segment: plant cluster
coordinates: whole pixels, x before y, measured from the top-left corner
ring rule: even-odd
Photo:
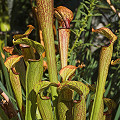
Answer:
[[[0,119],[5,120],[81,120],[111,120],[113,119],[118,120],[120,115],[119,94],[119,71],[120,66],[119,49],[119,35],[120,31],[119,27],[120,21],[119,22],[120,14],[118,9],[120,4],[119,0],[108,0],[104,1],[94,0],[82,0],[78,8],[74,13],[66,7],[61,5],[55,8],[54,7],[54,0],[36,0],[35,2],[31,0],[32,12],[34,16],[35,26],[31,25],[27,25],[28,29],[22,34],[14,34],[12,37],[12,42],[13,46],[7,46],[7,39],[10,39],[9,30],[10,32],[10,23],[13,20],[11,16],[11,21],[8,21],[10,16],[9,15],[8,9],[11,5],[7,8],[5,1],[3,6],[0,6],[5,11],[0,11],[3,15],[0,19],[1,28],[0,45],[0,97],[1,101],[0,108]],[[34,28],[36,32],[34,36],[33,35],[34,41],[30,38]],[[95,27],[100,23],[103,23],[100,28]],[[101,18],[102,16],[106,22],[104,23]],[[5,35],[5,41],[3,40]],[[28,3],[28,1],[24,3]]]

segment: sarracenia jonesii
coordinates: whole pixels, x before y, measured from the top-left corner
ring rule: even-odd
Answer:
[[[107,37],[110,41],[110,44],[107,46],[103,46],[101,49],[100,55],[99,66],[98,78],[97,82],[97,86],[95,96],[93,105],[92,110],[92,111],[91,115],[90,120],[98,120],[100,108],[101,104],[103,100],[103,96],[104,92],[106,79],[108,74],[108,71],[112,56],[113,51],[113,47],[114,43],[115,42],[117,38],[116,35],[114,35],[110,29],[103,27],[101,28],[96,30],[92,29],[93,33],[94,32],[100,33]]]
[[[59,36],[59,50],[61,61],[61,66],[62,68],[66,66],[67,66],[68,50],[69,41],[70,33],[70,28],[69,30],[70,26],[70,22],[72,21],[73,17],[73,12],[69,9],[63,6],[58,6],[60,7],[55,8],[55,17],[57,18],[60,25],[59,30],[58,28]]]
[[[58,6],[60,7],[55,8],[54,13],[55,13],[55,17],[58,19],[59,25],[60,25],[58,29],[59,37],[59,48],[60,58],[61,64],[61,68],[65,68],[63,67],[67,66],[68,50],[69,41],[70,33],[70,22],[71,22],[73,18],[73,14],[72,11],[67,8],[63,6]],[[59,108],[58,112],[59,118],[60,120],[63,119],[67,119],[72,120],[72,97],[73,93],[71,89],[70,90],[69,88],[65,90],[59,95],[58,100],[58,110]],[[63,102],[63,100],[68,100],[65,102]],[[62,112],[61,110],[65,111],[66,112]],[[62,81],[63,82],[64,82],[63,78]],[[63,96],[63,98],[60,97]],[[64,115],[65,114],[67,115]]]
[[[53,11],[54,7],[53,6],[54,0],[36,0],[37,6],[37,10],[40,24],[42,32],[45,48],[46,58],[47,56],[47,62],[48,68],[49,78],[50,82],[58,83],[57,69],[56,67],[55,52],[54,38],[53,29]],[[55,106],[57,105],[57,101],[56,99],[58,95],[57,94],[57,88],[53,87],[51,87],[51,92],[52,98],[54,109],[55,111]]]

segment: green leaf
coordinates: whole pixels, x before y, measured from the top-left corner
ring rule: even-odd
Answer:
[[[89,4],[91,3],[87,1],[83,1],[87,4]]]
[[[22,54],[24,57],[24,61],[27,61],[31,59],[34,60],[36,59],[35,54],[35,49],[32,47],[28,45],[22,44],[20,44],[21,49],[22,53]]]
[[[102,16],[102,14],[98,13],[94,14],[91,16]]]
[[[84,96],[82,96],[80,101],[76,103],[74,103],[73,113],[74,119],[72,120],[86,120],[86,102]]]
[[[27,31],[23,34],[18,34],[13,36],[14,39],[25,38],[23,37],[28,37],[28,36],[32,31],[32,30],[35,28],[31,25],[26,26],[29,27]]]
[[[78,67],[71,65],[69,65],[61,69],[59,73],[62,78],[62,81],[67,81],[70,76],[75,72]]]
[[[87,9],[85,10],[89,11],[89,7],[85,6],[87,5],[82,2],[81,5],[82,5]]]
[[[37,100],[37,96],[35,91],[34,90],[34,86],[40,82],[41,82],[43,73],[43,60],[42,55],[40,59],[41,60],[28,61],[27,64],[26,80],[26,113],[25,120],[34,120],[36,115],[36,110],[37,106],[36,104]]]
[[[114,34],[113,33],[110,29],[103,27],[95,30],[92,28],[92,32],[100,33],[101,34],[108,38],[113,44],[117,39],[117,36]]]
[[[27,36],[31,33],[33,29],[36,29],[31,25],[27,25],[28,28],[29,26],[28,30],[23,34],[26,35],[27,35]]]
[[[16,99],[18,106],[22,116],[23,118],[22,112],[23,114],[22,109],[22,104],[23,106],[22,100],[22,96],[21,85],[19,75],[15,74],[16,73],[17,73],[15,68],[16,68],[15,64],[19,61],[22,56],[14,55],[9,57],[8,57],[5,63],[5,65],[8,69],[11,83],[13,89]],[[12,70],[12,69],[14,66],[14,74]]]
[[[12,70],[10,69],[13,68],[18,61],[20,61],[20,59],[24,56],[15,55],[11,55],[13,56],[8,57],[5,62],[6,63],[4,63],[8,70],[8,71]]]
[[[43,120],[53,120],[53,113],[51,104],[51,100],[50,99],[46,100],[41,99],[39,93],[37,96],[37,105],[40,113]]]
[[[59,119],[61,120],[65,119],[66,120],[66,119],[73,120],[72,118],[73,118],[72,110],[73,102],[73,90],[69,89],[71,88],[67,88],[62,91],[57,92],[59,93],[58,100],[58,111]]]
[[[36,84],[35,83],[34,90],[36,93],[37,95],[40,91],[41,93],[44,89],[49,87],[52,86],[58,87],[58,84],[49,82],[50,81],[41,81],[40,83]]]
[[[9,76],[7,69],[5,66],[3,59],[1,55],[1,51],[0,53],[0,60],[2,67],[3,73],[5,78],[7,90],[9,94],[13,97],[14,97],[10,83]]]
[[[15,75],[12,71],[11,69],[9,74],[10,76],[10,78],[11,84],[14,92],[17,103],[22,116],[24,119],[23,115],[24,117],[22,109],[23,107],[22,95],[21,86],[19,75]]]
[[[104,105],[103,98],[100,106],[98,117],[98,120],[105,120],[104,117],[105,117],[103,113],[104,111]],[[93,105],[93,101],[90,102],[89,110],[89,114],[91,114]],[[89,115],[89,117],[90,117],[90,116]]]
[[[26,67],[24,63],[24,59],[22,57],[19,62],[16,64],[15,63],[15,67],[18,74],[19,72],[19,78],[22,85],[24,89],[25,91],[26,89],[26,84],[25,86],[26,82],[25,84],[26,80],[25,82],[26,76]]]
[[[47,60],[48,69],[49,77],[49,81],[52,82],[58,83],[57,68],[56,69],[55,50],[54,40],[53,27],[53,10],[54,12],[53,1],[51,0],[42,0],[40,1],[38,0],[36,1],[38,13],[39,18],[38,21],[40,22],[41,26],[42,33],[44,41],[45,47],[46,56]],[[51,94],[53,102],[54,100],[56,100],[57,95],[57,91],[55,87],[51,87],[51,92],[53,94]],[[55,108],[56,106],[57,105],[54,101],[53,103],[53,108],[56,114]]]
[[[118,120],[120,117],[120,104],[119,104],[115,117],[115,119],[113,120]]]
[[[58,103],[58,110],[59,120],[66,120],[66,118],[70,117],[66,114],[69,114],[67,113],[69,110],[69,106],[65,105],[69,102],[67,101],[68,102],[64,101],[62,101]],[[73,118],[68,119],[71,120]]]
[[[104,113],[103,115],[104,111],[104,105],[103,98],[102,100],[99,112],[98,119],[99,120],[104,120]]]
[[[89,90],[88,85],[87,87],[84,83],[77,81],[67,81],[63,83],[61,83],[61,84],[58,88],[58,90],[59,92],[65,89],[69,88],[76,91],[76,92],[80,94],[80,97],[82,94],[85,98],[86,96],[89,92]]]
[[[40,55],[41,56],[44,51],[44,47],[39,43],[30,39],[26,38],[22,38],[15,40],[13,38],[13,44],[16,44],[14,45],[19,44],[24,44],[29,45],[34,48],[36,49],[36,50]]]
[[[71,28],[71,32],[73,32],[77,37],[79,33],[79,30],[77,29],[72,30]]]
[[[83,15],[86,16],[88,15],[84,12],[80,10],[79,12]]]
[[[105,85],[106,80],[108,73],[109,66],[111,61],[113,51],[113,47],[115,40],[116,42],[117,36],[114,34],[113,34],[111,30],[107,28],[103,27],[101,28],[96,30],[92,29],[93,33],[94,32],[100,33],[107,37],[110,41],[110,45],[108,46],[103,46],[101,49],[100,55],[99,66],[98,78],[97,83],[96,91],[93,105],[92,110],[92,111],[91,115],[90,120],[98,119],[99,116],[98,116],[100,109],[101,104],[103,97]]]

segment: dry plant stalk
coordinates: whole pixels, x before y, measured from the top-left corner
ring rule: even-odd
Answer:
[[[3,110],[4,110],[6,114],[9,118],[10,119],[17,116],[17,112],[14,108],[14,107],[9,98],[2,90],[1,88],[0,90],[0,95],[6,100],[2,100],[1,102],[1,106]]]
[[[119,13],[113,5],[112,5],[110,0],[106,0],[107,2],[110,6],[113,11],[118,14],[118,17],[120,17],[120,11]]]

